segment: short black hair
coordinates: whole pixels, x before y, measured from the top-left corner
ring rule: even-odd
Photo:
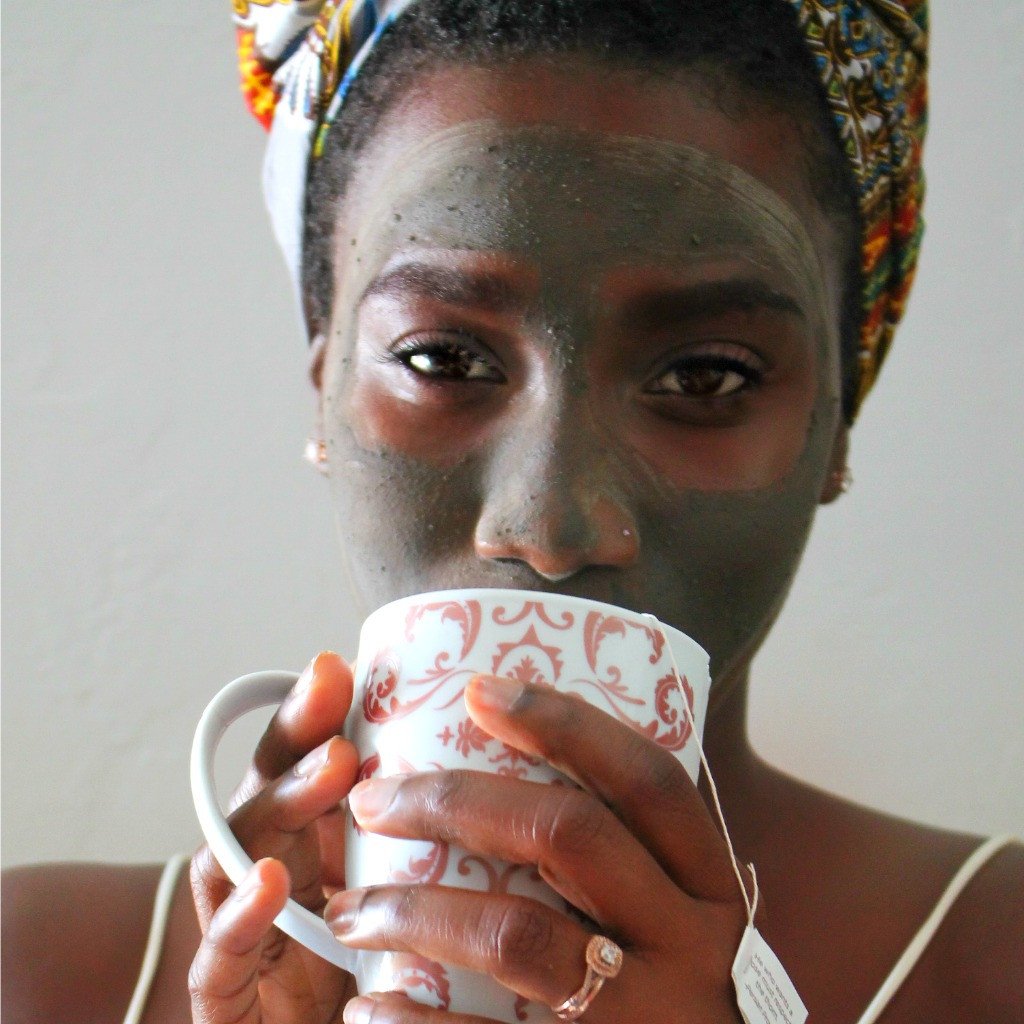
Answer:
[[[578,55],[653,74],[693,71],[712,101],[730,116],[742,116],[745,97],[776,106],[793,116],[804,138],[808,181],[815,199],[836,228],[843,247],[844,287],[841,333],[844,416],[852,423],[859,373],[857,356],[861,321],[861,227],[853,172],[843,151],[821,82],[789,0],[419,0],[384,33],[355,79],[335,123],[328,129],[321,158],[313,161],[306,196],[301,287],[310,321],[327,322],[333,298],[334,231],[337,210],[360,154],[387,110],[408,91],[416,76],[432,68],[461,64],[487,67],[506,61],[541,56]]]

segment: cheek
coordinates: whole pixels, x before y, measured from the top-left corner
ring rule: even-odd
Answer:
[[[419,572],[424,564],[434,561],[444,550],[462,545],[465,537],[471,537],[478,497],[476,461],[466,455],[478,443],[473,435],[481,427],[463,423],[439,424],[436,412],[427,411],[381,388],[350,364],[351,377],[337,382],[339,386],[325,406],[325,427],[331,465],[333,501],[341,533],[356,562],[397,575]]]
[[[797,569],[816,508],[816,474],[812,458],[806,458],[779,486],[743,492],[686,492],[647,506],[639,523],[646,550],[646,589],[650,610],[698,640],[711,655],[713,679],[741,664],[749,657],[776,618]]]
[[[478,511],[478,488],[473,466],[465,463],[454,470],[438,469],[390,450],[367,451],[355,439],[351,431],[339,429],[332,453],[337,470],[331,472],[332,501],[339,535],[351,578],[368,609],[407,594],[459,585],[451,570],[470,549]]]
[[[806,424],[789,424],[783,429],[770,433],[756,426],[745,426],[722,431],[683,431],[687,436],[668,437],[664,429],[637,437],[634,446],[652,472],[670,488],[679,491],[718,492],[759,490],[776,485],[791,473],[806,445]]]
[[[790,476],[808,449],[815,421],[816,396],[820,394],[812,367],[808,365],[768,391],[746,397],[735,421],[723,426],[704,426],[677,422],[643,411],[630,419],[630,446],[659,481],[673,491],[722,492],[752,491],[775,487]]]
[[[357,445],[367,451],[389,451],[438,469],[448,469],[463,461],[470,453],[483,447],[497,428],[500,400],[495,396],[454,405],[430,394],[430,388],[410,385],[407,395],[383,386],[369,373],[354,380],[346,400],[347,412],[345,420]]]

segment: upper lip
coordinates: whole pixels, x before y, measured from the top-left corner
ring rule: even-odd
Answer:
[[[587,566],[560,579],[552,579],[541,575],[524,562],[509,560],[499,566],[491,565],[497,572],[482,574],[468,572],[458,580],[458,588],[478,587],[492,589],[503,588],[516,589],[544,594],[558,594],[595,600],[627,607],[634,611],[646,611],[650,609],[633,607],[630,598],[638,593],[622,569],[600,566]]]

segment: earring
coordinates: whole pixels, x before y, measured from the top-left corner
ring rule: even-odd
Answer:
[[[835,470],[832,474],[832,479],[841,493],[847,493],[851,488],[853,484],[853,476],[849,466],[844,466],[842,470]]]
[[[306,442],[304,452],[304,458],[321,473],[326,475],[328,471],[327,462],[327,449],[325,441],[321,438],[309,437]]]

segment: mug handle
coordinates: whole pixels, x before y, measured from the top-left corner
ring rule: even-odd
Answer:
[[[222,689],[208,705],[198,724],[191,751],[190,772],[192,795],[199,822],[211,851],[232,882],[238,885],[254,864],[232,833],[217,797],[214,782],[215,753],[227,728],[244,714],[266,706],[281,704],[298,679],[294,672],[262,671],[237,678]],[[323,958],[350,973],[356,973],[358,952],[339,943],[321,918],[289,898],[287,905],[275,919],[275,925],[291,937]]]

